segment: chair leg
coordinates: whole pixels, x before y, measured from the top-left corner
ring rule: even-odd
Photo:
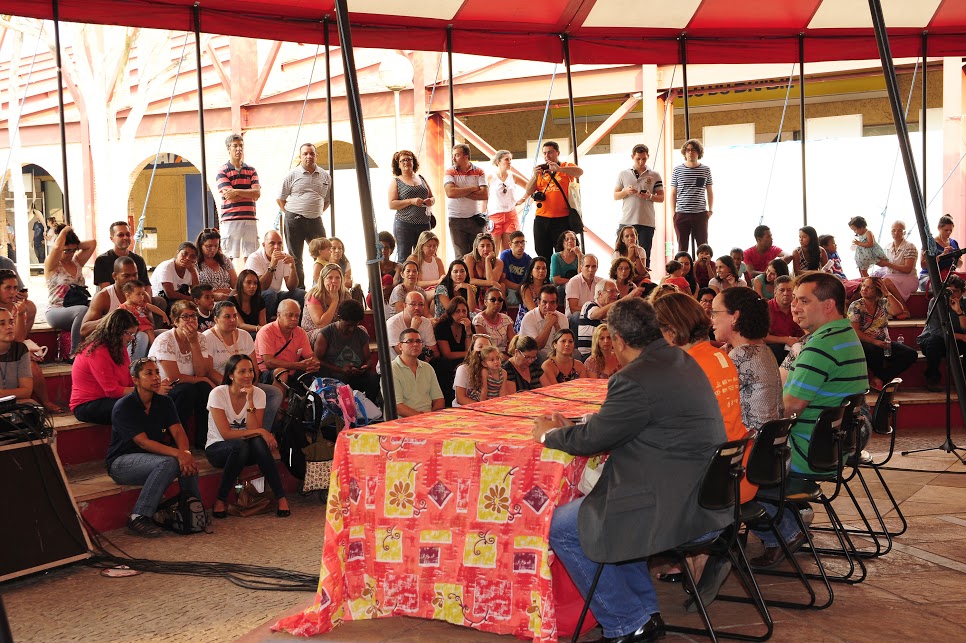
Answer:
[[[703,621],[706,629],[702,630],[695,628],[677,626],[666,624],[666,630],[672,632],[695,634],[707,636],[714,643],[718,641],[717,635],[713,628],[705,605],[697,589],[695,580],[687,563],[686,557],[684,553],[678,551],[678,563],[685,575],[685,581],[692,591],[692,596]]]
[[[875,472],[880,484],[886,493],[893,508],[901,523],[901,529],[898,531],[888,531],[889,535],[894,538],[904,534],[908,526],[907,521],[899,505],[889,487],[884,479],[878,466],[869,467]]]
[[[802,547],[801,551],[810,553],[814,562],[817,573],[806,573],[802,568],[797,559],[790,552],[784,539],[776,526],[771,527],[786,556],[796,570],[792,572],[779,570],[757,570],[756,574],[792,578],[798,577],[803,583],[807,583],[808,592],[812,598],[811,604],[807,604],[773,601],[766,601],[768,605],[775,607],[783,607],[795,609],[813,608],[817,610],[825,609],[831,606],[834,600],[834,592],[821,559],[815,549],[810,528],[805,525],[799,513],[795,511],[796,522],[806,539],[806,544]],[[828,597],[825,603],[817,605],[813,604],[816,598],[809,582],[809,580],[821,580]]]
[[[864,527],[858,528],[841,526],[847,533],[870,538],[874,546],[874,550],[856,550],[856,555],[865,558],[873,558],[881,556],[889,552],[893,546],[882,516],[861,473],[857,468],[851,477],[842,484]],[[851,487],[850,481],[858,477],[872,508],[881,529],[875,530],[861,507]],[[827,555],[844,555],[843,550],[838,549],[820,548],[820,553]],[[823,532],[832,531],[833,527],[814,527],[814,531]],[[880,537],[885,539],[885,545],[880,541]]]
[[[601,575],[604,568],[604,563],[600,563],[597,568],[582,609],[572,639],[572,643],[577,643],[582,628],[594,594]]]

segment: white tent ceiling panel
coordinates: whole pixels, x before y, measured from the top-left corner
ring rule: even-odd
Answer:
[[[650,9],[640,0],[598,0],[583,23],[584,27],[660,28],[682,29],[687,26],[695,12],[701,4],[701,0],[679,0],[658,5],[652,4]]]
[[[809,29],[836,28],[871,28],[872,24],[869,9],[868,0],[824,0],[814,15],[809,25]],[[943,0],[882,0],[883,17],[890,29],[899,28],[925,28],[929,23],[942,1]]]

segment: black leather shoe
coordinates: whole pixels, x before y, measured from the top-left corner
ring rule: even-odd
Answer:
[[[778,545],[774,547],[765,547],[764,552],[759,556],[750,560],[749,563],[753,568],[768,569],[775,567],[784,559],[784,552]],[[788,543],[789,550],[794,553],[802,546],[805,541],[804,533],[800,533]]]
[[[603,637],[590,643],[641,643],[659,640],[664,638],[666,634],[665,624],[660,613],[653,613],[648,621],[634,632],[623,636],[611,638]]]

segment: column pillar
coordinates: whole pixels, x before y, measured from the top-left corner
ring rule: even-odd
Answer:
[[[962,140],[963,131],[963,116],[966,111],[966,84],[962,67],[962,60],[958,57],[945,57],[943,63],[943,177],[947,177],[959,161],[964,151]],[[966,223],[966,165],[961,164],[945,184],[942,197],[943,212],[950,214],[953,218],[957,229],[962,230]],[[930,221],[931,226],[935,227],[935,221]],[[936,234],[933,228],[929,233]]]

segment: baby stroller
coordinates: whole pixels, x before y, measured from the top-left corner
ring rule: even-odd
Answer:
[[[345,425],[340,413],[317,392],[312,389],[316,379],[310,374],[303,374],[287,383],[275,379],[287,390],[288,404],[276,426],[276,436],[282,461],[291,474],[302,481],[302,492],[306,495],[319,490],[321,500],[326,501],[336,438]]]

